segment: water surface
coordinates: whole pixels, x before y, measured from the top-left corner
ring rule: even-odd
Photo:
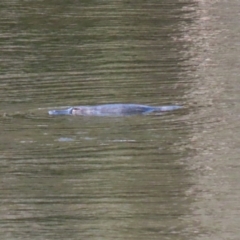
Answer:
[[[0,57],[0,127],[1,205],[0,236],[4,239],[219,239],[239,239],[239,176],[238,172],[239,144],[238,122],[239,118],[239,42],[238,1],[225,2],[217,1],[152,1],[77,2],[31,1],[2,1],[0,9],[0,44],[1,48]],[[160,116],[137,116],[116,118],[84,117],[52,117],[47,114],[48,110],[64,106],[115,103],[122,102],[155,105],[180,104],[185,109]]]

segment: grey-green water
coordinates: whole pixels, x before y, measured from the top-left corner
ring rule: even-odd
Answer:
[[[239,74],[239,5],[238,1],[78,1],[5,1],[0,2],[0,129],[1,133],[0,140],[0,239],[131,239],[239,239],[239,199],[240,195],[239,178]],[[160,116],[155,115],[113,118],[57,117],[48,117],[47,110],[62,106],[114,103],[118,102],[156,105],[177,104],[185,106],[183,110]]]

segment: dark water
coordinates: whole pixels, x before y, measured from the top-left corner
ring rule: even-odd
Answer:
[[[0,158],[1,204],[0,239],[219,239],[239,239],[239,199],[240,195],[239,178],[239,68],[240,34],[238,10],[238,1],[224,2],[218,1],[26,1],[4,1],[0,2],[0,104]],[[140,116],[117,118],[51,117],[47,115],[47,110],[62,106],[114,103],[120,102],[156,105],[177,104],[185,106],[183,110],[160,116]]]

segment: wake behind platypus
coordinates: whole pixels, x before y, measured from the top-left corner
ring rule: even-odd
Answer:
[[[182,108],[182,106],[173,105],[163,106],[152,106],[136,104],[103,104],[105,105],[87,106],[81,106],[71,107],[67,109],[52,110],[48,111],[49,115],[69,115],[90,116],[119,116],[140,115],[144,115],[154,113],[161,113],[169,111],[177,110]]]

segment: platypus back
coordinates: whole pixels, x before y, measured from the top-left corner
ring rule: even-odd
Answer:
[[[72,107],[67,109],[59,110],[53,110],[49,111],[49,115],[72,115],[93,116],[123,116],[136,115],[143,114],[158,113],[175,110],[182,108],[181,106],[172,105],[166,106],[157,106],[157,107],[145,105],[135,104],[103,104],[105,105],[87,106],[80,106]]]

